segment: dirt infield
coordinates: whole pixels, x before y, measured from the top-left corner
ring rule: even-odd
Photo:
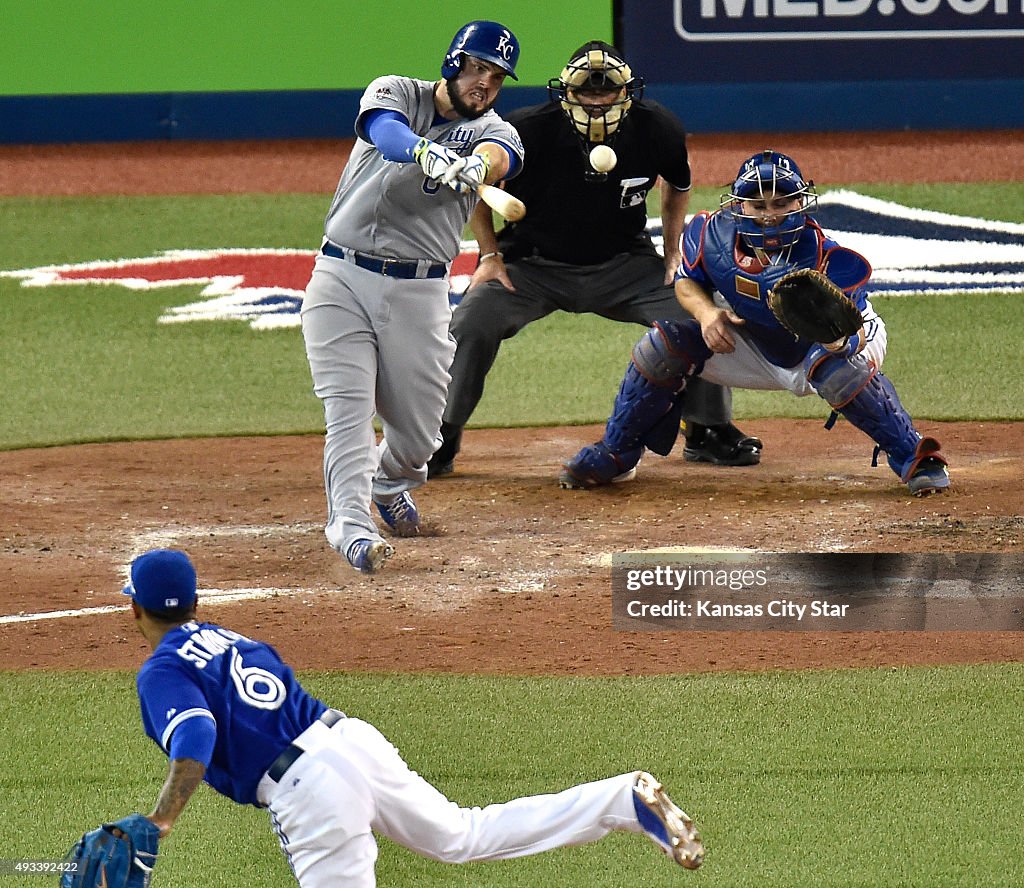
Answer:
[[[125,563],[148,545],[173,544],[190,550],[198,564],[209,617],[276,643],[301,668],[522,673],[614,674],[1016,660],[1024,658],[1020,635],[1009,633],[629,633],[612,631],[608,555],[624,550],[668,546],[726,546],[790,552],[1021,552],[1024,545],[1024,465],[1017,423],[921,423],[923,432],[939,437],[953,465],[954,491],[945,496],[913,500],[885,467],[870,468],[870,442],[843,422],[827,433],[818,421],[746,420],[743,427],[766,440],[761,466],[726,470],[688,464],[677,456],[645,458],[637,483],[591,492],[561,491],[555,483],[559,462],[601,434],[597,427],[468,432],[456,475],[428,484],[417,497],[423,510],[445,528],[442,536],[398,541],[398,553],[379,577],[358,576],[326,546],[321,528],[324,511],[320,436],[109,444],[0,453],[4,530],[0,554],[0,639],[7,668],[132,668],[146,653],[123,612],[78,612],[121,605]],[[167,193],[166,183],[187,182],[189,192],[333,191],[345,145],[334,143],[23,147],[0,149],[0,194]],[[1020,179],[1024,172],[1018,133],[954,134],[866,134],[858,147],[846,136],[693,138],[692,145],[697,184],[717,184],[730,178],[739,159],[766,144],[794,153],[818,181],[921,181],[931,169],[954,170],[978,180]],[[958,164],[931,164],[926,158],[953,152]],[[67,609],[76,615],[42,619],[28,616]]]

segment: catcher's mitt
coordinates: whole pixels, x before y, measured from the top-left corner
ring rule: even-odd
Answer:
[[[148,888],[157,857],[159,838],[159,828],[145,816],[136,813],[84,834],[68,853],[66,860],[77,864],[73,871],[63,873],[60,883],[61,888]],[[120,831],[121,835],[115,835],[115,830]]]
[[[785,274],[769,292],[769,306],[780,323],[798,338],[824,344],[832,344],[856,333],[863,324],[863,318],[858,308],[837,285],[821,272],[813,269],[803,269]]]

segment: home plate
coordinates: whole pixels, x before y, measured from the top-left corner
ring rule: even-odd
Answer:
[[[639,550],[629,550],[613,553],[600,553],[593,562],[599,567],[613,567],[613,558],[628,560],[633,556],[644,559],[648,556],[680,555],[748,555],[765,554],[763,550],[752,548],[744,548],[705,546],[665,546]]]

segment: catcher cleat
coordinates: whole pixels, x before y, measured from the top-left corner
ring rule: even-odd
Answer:
[[[600,486],[631,481],[636,475],[635,468],[643,452],[643,448],[635,448],[625,453],[616,453],[602,441],[582,448],[573,459],[563,464],[563,469],[559,478],[559,486],[564,489],[589,489]]]
[[[358,539],[347,550],[346,556],[350,564],[356,569],[363,573],[372,574],[379,570],[394,553],[394,548],[383,540]]]
[[[950,479],[945,463],[934,457],[927,457],[920,462],[915,472],[907,482],[910,492],[915,496],[924,496],[940,492],[950,487]]]
[[[418,536],[420,531],[420,516],[411,495],[406,491],[400,494],[389,503],[385,504],[375,500],[374,503],[386,524],[396,536],[403,537]]]
[[[678,864],[684,868],[694,870],[701,866],[705,854],[703,843],[691,820],[665,793],[661,784],[650,774],[642,772],[638,775],[633,791],[634,808],[640,824],[647,836]]]
[[[686,424],[686,441],[684,451],[684,460],[692,462],[705,462],[721,466],[745,466],[759,464],[763,442],[759,438],[746,435],[731,423],[727,423],[711,426],[691,422]]]
[[[889,464],[900,476],[914,496],[923,496],[942,491],[950,486],[950,480],[946,467],[947,461],[941,452],[941,445],[935,438],[923,437],[918,440],[911,456],[900,465],[890,455]]]
[[[637,473],[635,467],[614,477],[608,481],[600,481],[589,478],[580,478],[573,474],[573,470],[568,463],[564,465],[559,477],[559,488],[576,490],[589,489],[607,484],[617,484],[634,480]]]

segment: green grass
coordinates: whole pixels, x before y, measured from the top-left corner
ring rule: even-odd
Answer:
[[[709,850],[705,868],[686,879],[731,888],[1019,885],[1024,877],[1019,850],[1019,796],[1024,764],[1017,728],[1024,699],[1024,666],[989,666],[611,679],[505,678],[312,674],[305,676],[310,691],[381,728],[415,769],[461,804],[480,805],[643,767],[655,773],[699,823]],[[6,765],[0,777],[0,844],[6,857],[58,857],[86,825],[152,805],[165,773],[166,760],[142,734],[130,673],[2,673],[0,707],[13,716],[0,723]],[[676,885],[683,876],[638,836],[616,835],[598,844],[515,861],[455,867],[427,861],[384,840],[378,872],[381,885],[566,886]],[[165,844],[156,884],[287,885],[290,877],[262,812],[235,806],[203,787]]]
[[[143,291],[101,286],[30,288],[0,278],[0,388],[5,398],[0,417],[0,449],[78,442],[214,435],[321,432],[322,414],[313,393],[298,329],[252,332],[243,321],[157,325],[156,320],[168,307],[196,301],[198,286]],[[327,194],[194,197],[0,198],[0,269],[149,255],[165,249],[269,246],[313,249],[319,240]],[[1014,366],[1023,324],[1015,295],[875,299],[889,327],[891,346],[886,367],[912,414],[921,419],[1024,419],[1024,406],[991,366]],[[472,426],[573,424],[605,419],[640,327],[558,313],[532,325],[503,346]],[[990,185],[852,186],[867,193],[913,205],[1024,222],[1024,182]],[[733,396],[737,418],[768,416],[824,417],[820,399],[737,390]],[[697,189],[692,209],[715,206],[718,190]]]

